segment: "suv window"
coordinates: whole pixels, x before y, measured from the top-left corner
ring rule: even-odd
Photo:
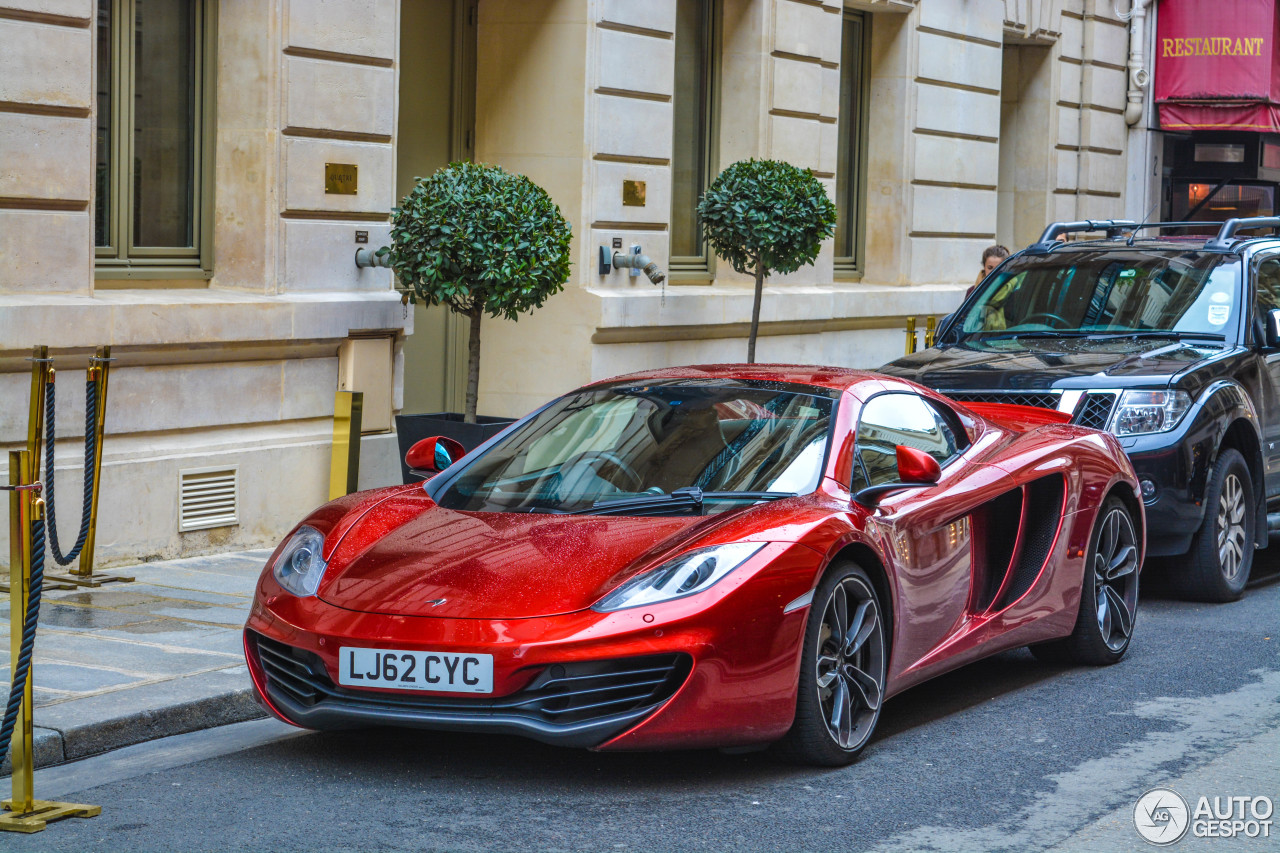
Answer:
[[[965,309],[956,326],[962,337],[987,337],[1013,335],[1021,332],[1109,334],[1160,331],[1224,336],[1240,309],[1237,302],[1239,263],[1217,254],[1194,251],[1167,253],[1080,250],[1045,256],[1025,256],[1011,260],[987,281],[975,300]]]
[[[864,404],[857,427],[852,490],[898,481],[896,447],[902,445],[922,450],[944,465],[968,445],[967,436],[929,403],[915,394],[904,392],[878,394]]]

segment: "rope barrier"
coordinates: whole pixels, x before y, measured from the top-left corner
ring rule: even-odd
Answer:
[[[58,565],[66,566],[78,557],[86,542],[90,526],[94,479],[94,460],[96,452],[97,384],[91,379],[86,382],[85,468],[82,519],[75,546],[64,556],[58,540],[55,512],[54,489],[55,392],[55,382],[49,381],[45,389],[46,446],[45,451],[45,496],[47,519],[45,527],[52,556]]]
[[[19,657],[13,664],[11,687],[0,731],[0,764],[7,756],[30,670],[42,591],[45,549],[45,522],[41,519],[34,519],[31,526],[31,569],[29,595],[24,620]]]

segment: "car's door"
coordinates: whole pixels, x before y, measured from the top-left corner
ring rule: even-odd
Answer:
[[[1264,442],[1263,452],[1265,463],[1266,494],[1269,499],[1280,495],[1280,349],[1267,347],[1264,330],[1270,310],[1280,309],[1280,252],[1257,255],[1251,265],[1254,296],[1254,321],[1252,325],[1255,351],[1262,362],[1261,379],[1262,389],[1261,400]]]
[[[877,534],[888,557],[894,563],[899,587],[899,618],[895,624],[891,671],[900,673],[912,668],[965,623],[975,574],[973,560],[974,511],[1014,485],[1005,471],[975,461],[968,437],[955,413],[945,406],[911,392],[889,391],[870,397],[862,407],[856,432],[853,490],[897,481],[896,446],[902,445],[923,450],[938,461],[942,471],[937,485],[891,493],[882,499],[866,524]]]

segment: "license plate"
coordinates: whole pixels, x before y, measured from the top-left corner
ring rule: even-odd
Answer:
[[[373,687],[468,693],[491,693],[493,689],[493,655],[479,654],[341,647],[339,659],[339,684],[352,687]]]

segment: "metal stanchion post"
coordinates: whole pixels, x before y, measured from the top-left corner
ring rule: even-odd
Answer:
[[[917,348],[916,321],[916,317],[908,317],[906,321],[906,337],[905,354],[909,355],[915,352]]]
[[[337,391],[335,395],[335,408],[329,494],[330,500],[358,491],[359,460],[362,420],[362,410],[363,392]]]
[[[0,813],[0,830],[30,833],[43,830],[49,822],[69,817],[92,817],[101,813],[100,806],[38,800],[34,798],[33,723],[33,666],[27,671],[18,718],[14,727],[10,748],[12,769],[11,782],[12,797],[0,803],[6,813]],[[9,464],[11,493],[10,506],[10,532],[11,550],[10,573],[11,673],[16,668],[23,651],[25,618],[32,591],[32,525],[40,516],[43,503],[37,492],[27,487],[35,482],[35,462],[28,451],[10,451]]]
[[[935,316],[928,316],[926,319],[926,326],[924,340],[924,346],[926,349],[933,346],[935,339],[937,322]]]
[[[94,477],[89,513],[90,519],[87,537],[76,568],[69,570],[70,582],[94,587],[113,582],[132,582],[135,578],[121,575],[94,575],[94,557],[101,477],[109,369],[111,359],[109,346],[99,347],[90,361],[89,378],[94,382],[97,395],[97,407],[95,427],[95,451],[93,460],[85,459],[86,477],[91,463]]]

